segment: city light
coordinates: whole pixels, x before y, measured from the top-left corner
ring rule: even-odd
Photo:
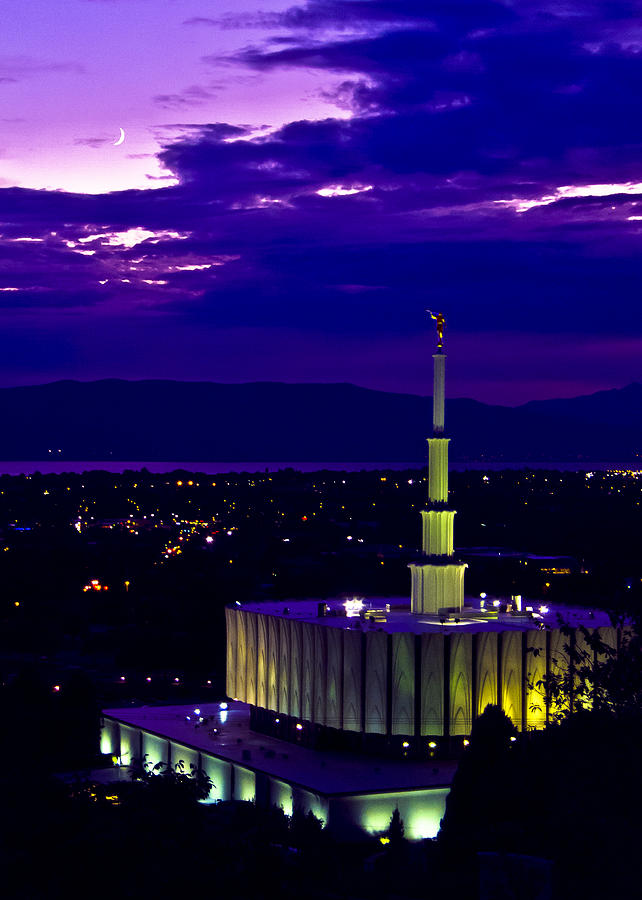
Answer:
[[[99,579],[92,579],[89,583],[83,586],[83,592],[98,591],[98,592],[103,590],[108,591],[109,587],[100,583]]]
[[[355,597],[347,600],[343,603],[347,618],[348,617],[355,617],[359,615],[366,605],[361,598]]]

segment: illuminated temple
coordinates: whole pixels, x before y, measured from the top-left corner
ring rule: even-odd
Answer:
[[[384,831],[395,808],[399,808],[409,838],[435,837],[458,757],[465,745],[474,720],[490,704],[500,705],[520,731],[543,728],[552,713],[537,683],[567,667],[569,636],[561,631],[557,610],[527,603],[521,598],[466,598],[464,590],[465,564],[457,559],[454,546],[454,510],[450,508],[448,489],[448,438],[445,427],[445,356],[441,330],[434,361],[433,429],[428,441],[428,494],[422,514],[422,552],[410,566],[411,588],[409,598],[364,598],[237,604],[227,607],[227,696],[222,707],[111,710],[104,713],[103,751],[113,754],[123,766],[146,755],[150,761],[191,762],[207,771],[214,784],[212,799],[242,799],[312,810],[339,836]],[[570,642],[585,640],[579,626],[600,632],[602,640],[614,647],[618,635],[603,612],[564,608],[563,621],[572,628]]]
[[[425,751],[428,744],[454,749],[452,740],[469,736],[473,720],[490,704],[500,705],[520,731],[544,726],[550,713],[537,683],[566,665],[567,636],[560,630],[557,610],[525,604],[520,596],[495,600],[464,597],[465,564],[456,559],[454,547],[454,510],[450,509],[448,489],[448,438],[445,429],[445,356],[441,334],[434,354],[433,433],[428,439],[428,497],[422,518],[422,556],[411,565],[411,597],[376,601],[294,602],[290,604],[248,604],[227,609],[227,693],[250,705],[255,727],[284,735],[301,725],[302,738],[316,744],[322,736],[325,744],[384,750],[408,744],[409,750]],[[602,639],[609,644],[617,638],[606,614],[564,608],[565,623],[600,629]]]

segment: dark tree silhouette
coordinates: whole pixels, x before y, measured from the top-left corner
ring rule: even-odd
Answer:
[[[398,808],[398,806],[393,812],[390,821],[387,833],[391,846],[399,846],[404,840],[405,827]]]

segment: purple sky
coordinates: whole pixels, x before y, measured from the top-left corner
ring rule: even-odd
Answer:
[[[218,380],[348,381],[382,389],[428,393],[431,338],[425,307],[446,311],[450,393],[501,403],[590,392],[642,380],[642,117],[642,3],[581,0],[503,3],[450,0],[312,0],[297,6],[275,0],[112,0],[4,0],[0,74],[0,385],[108,377]],[[125,143],[114,146],[121,127]]]

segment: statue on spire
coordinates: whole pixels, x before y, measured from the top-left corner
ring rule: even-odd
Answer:
[[[437,350],[440,351],[443,349],[443,332],[445,325],[445,316],[440,312],[435,314],[431,310],[427,309],[426,312],[430,315],[431,319],[435,320],[438,340],[437,345]]]

